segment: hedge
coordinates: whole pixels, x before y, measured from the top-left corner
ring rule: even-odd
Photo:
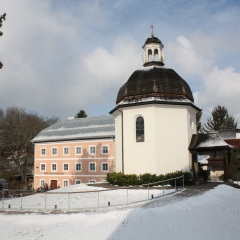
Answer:
[[[192,175],[190,172],[186,171],[185,172],[181,171],[175,171],[177,172],[168,173],[164,175],[159,175],[147,173],[138,175],[134,174],[122,174],[121,172],[117,173],[115,172],[109,173],[107,174],[107,178],[106,180],[111,184],[120,186],[139,185],[157,182],[159,181],[166,180],[184,175],[184,182],[187,186],[192,184]],[[183,184],[183,179],[181,178],[176,180],[176,183],[178,186]],[[173,186],[175,185],[175,180],[171,180],[173,181],[166,182],[165,184],[169,184]]]

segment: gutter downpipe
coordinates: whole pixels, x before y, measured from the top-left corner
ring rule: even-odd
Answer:
[[[122,172],[124,175],[124,147],[123,142],[124,144],[123,137],[123,111],[119,109],[117,110],[120,111],[121,115],[121,119],[122,129]]]

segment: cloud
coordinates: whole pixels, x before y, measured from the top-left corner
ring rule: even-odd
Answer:
[[[239,92],[240,86],[240,73],[236,71],[233,67],[220,68],[217,64],[216,59],[216,43],[219,47],[226,46],[226,38],[221,39],[219,40],[216,36],[214,37],[207,36],[200,32],[195,32],[188,38],[185,36],[178,36],[177,38],[166,45],[166,54],[170,59],[170,66],[176,67],[182,76],[191,84],[199,82],[199,89],[193,93],[196,105],[203,109],[203,121],[205,121],[210,115],[211,110],[218,105],[222,105],[228,108],[229,114],[234,115],[240,123],[240,109],[237,102],[240,102],[240,96]]]

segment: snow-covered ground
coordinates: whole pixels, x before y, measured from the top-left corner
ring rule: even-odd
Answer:
[[[109,189],[105,189],[101,187],[97,187],[89,186],[85,184],[81,184],[77,185],[73,185],[68,187],[58,189],[44,193],[39,193],[31,196],[14,198],[10,199],[6,199],[2,200],[0,207],[6,209],[10,206],[11,209],[19,209],[21,208],[25,210],[27,209],[34,210],[38,209],[43,210],[47,209],[50,210],[55,208],[65,210],[71,209],[71,210],[107,207],[109,203],[111,207],[114,206],[132,203],[136,202],[145,201],[153,197],[155,198],[160,197],[167,194],[175,193],[175,189],[157,189],[151,186],[148,191],[148,189],[135,189],[131,188],[125,189],[117,189],[113,190]]]
[[[240,238],[240,190],[226,185],[220,185],[214,189],[208,191],[201,195],[185,198],[177,197],[178,194],[168,196],[140,203],[135,207],[112,207],[88,212],[49,214],[29,213],[31,214],[0,214],[1,223],[0,226],[0,239],[87,239],[179,239],[192,239],[196,240],[201,239],[229,239],[234,240]],[[163,201],[167,204],[158,206],[157,202]]]

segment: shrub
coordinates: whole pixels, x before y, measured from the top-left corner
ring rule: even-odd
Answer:
[[[138,176],[135,174],[122,174],[121,172],[117,173],[116,172],[108,173],[107,175],[107,179],[106,179],[110,184],[122,186],[130,186],[152,183],[177,177],[184,175],[184,182],[187,186],[192,184],[192,174],[189,172],[175,171],[177,172],[168,173],[164,175],[162,175],[162,174],[158,176],[156,174],[144,173],[146,174],[141,174]],[[179,185],[183,185],[183,179],[181,178],[176,180],[176,185],[181,186]],[[163,184],[169,184],[173,186],[175,186],[175,180],[171,180],[173,181],[168,181]]]

